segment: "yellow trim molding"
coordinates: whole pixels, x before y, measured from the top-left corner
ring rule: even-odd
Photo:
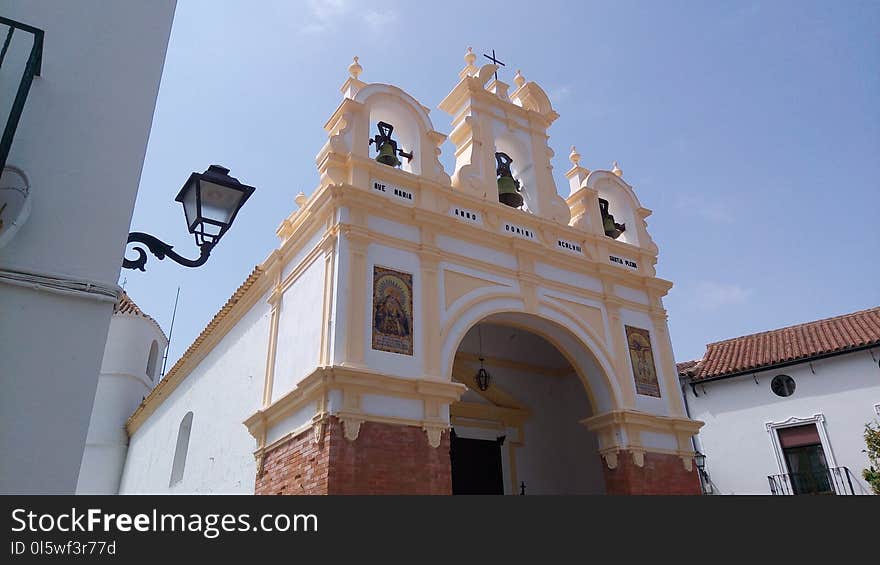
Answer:
[[[459,383],[429,379],[408,379],[345,366],[318,367],[298,384],[294,389],[271,404],[257,411],[243,422],[259,445],[258,451],[266,448],[265,441],[266,433],[272,426],[308,404],[318,399],[316,413],[312,419],[313,425],[320,425],[321,429],[316,431],[316,437],[323,433],[323,420],[330,412],[327,406],[329,392],[342,391],[343,406],[334,414],[343,424],[345,437],[352,441],[356,440],[362,423],[367,421],[420,427],[425,430],[430,444],[436,448],[439,444],[440,433],[449,428],[449,423],[441,414],[439,407],[456,402],[467,388]],[[360,409],[360,397],[365,394],[374,394],[399,398],[417,399],[423,401],[424,418],[418,419],[389,417],[371,414]]]
[[[609,412],[581,420],[588,429],[596,432],[600,443],[599,451],[611,469],[617,467],[619,451],[629,451],[635,464],[641,468],[644,464],[644,457],[646,452],[674,454],[680,457],[686,470],[691,470],[694,453],[690,443],[690,438],[698,433],[704,422],[686,418],[655,415],[633,410],[615,410]],[[642,431],[668,434],[676,438],[677,449],[672,450],[644,446],[641,440]],[[621,439],[625,433],[626,440]]]

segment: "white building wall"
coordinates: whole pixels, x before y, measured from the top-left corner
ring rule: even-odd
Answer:
[[[306,269],[284,294],[281,302],[272,395],[272,402],[294,389],[297,383],[313,371],[319,365],[321,339],[325,266],[323,258],[319,258]]]
[[[526,400],[526,405],[532,415],[524,426],[525,444],[516,450],[517,478],[526,484],[528,494],[605,494],[605,485],[601,458],[598,453],[597,437],[579,422],[592,415],[588,398],[579,379],[573,375],[565,377],[507,376],[499,374],[508,392]]]
[[[829,445],[824,448],[832,451],[836,465],[849,468],[854,480],[854,490],[858,493],[868,489],[860,474],[868,464],[863,436],[865,424],[877,417],[873,406],[880,402],[880,368],[874,359],[880,359],[880,351],[875,350],[873,359],[869,351],[855,352],[812,362],[812,371],[809,362],[771,371],[757,371],[754,378],[751,374],[697,385],[696,398],[690,386],[685,389],[692,418],[706,422],[698,436],[711,480],[721,494],[770,494],[768,476],[788,472],[779,466],[766,424],[783,422],[792,418],[810,418],[818,414],[824,415]],[[771,379],[778,374],[790,375],[796,381],[795,394],[785,398],[775,395],[770,388]]]
[[[256,469],[253,454],[257,444],[242,422],[262,405],[267,346],[270,324],[270,311],[267,292],[162,403],[132,436],[120,489],[121,494],[138,493],[253,493]],[[179,483],[169,486],[177,436],[182,419],[190,410],[193,414],[192,428],[183,476]]]
[[[92,412],[76,490],[77,494],[117,494],[127,452],[128,438],[125,428],[126,421],[153,387],[160,377],[162,357],[167,341],[159,328],[153,321],[137,316],[114,315],[111,320],[110,327]],[[153,379],[148,376],[147,369],[151,346],[154,340],[157,344],[157,367]]]
[[[152,119],[175,6],[175,0],[105,2],[100,0],[58,2],[51,0],[15,0],[2,2],[3,16],[45,30],[41,77],[34,79],[7,163],[22,168],[29,177],[33,208],[27,221],[0,253],[0,270],[23,270],[86,279],[114,287],[118,277]],[[4,359],[0,379],[0,493],[71,493],[75,492],[113,302],[37,291],[0,283],[0,358]],[[0,83],[4,94],[16,85],[4,78]]]

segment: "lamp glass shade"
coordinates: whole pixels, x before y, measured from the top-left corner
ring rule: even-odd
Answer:
[[[197,196],[198,188],[196,179],[191,179],[184,187],[181,192],[182,197],[181,201],[184,209],[188,230],[192,233],[198,218],[198,209]]]
[[[232,224],[239,210],[255,189],[253,187],[241,184],[238,180],[228,175],[229,169],[216,165],[212,165],[203,173],[192,173],[175,200],[183,204],[188,229],[195,237],[197,245],[202,246],[206,244],[215,245]]]
[[[245,193],[234,187],[230,187],[203,179],[200,183],[201,214],[204,219],[221,226],[228,226],[240,206],[241,201]]]
[[[703,469],[705,466],[705,462],[706,456],[697,450],[694,455],[694,460],[696,465],[699,469]]]

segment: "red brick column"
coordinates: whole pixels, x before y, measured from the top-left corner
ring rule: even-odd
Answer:
[[[255,486],[255,494],[265,495],[292,494],[328,494],[328,474],[330,447],[326,434],[323,442],[315,443],[313,431],[309,429],[265,454],[262,470],[258,469]],[[333,418],[334,422],[328,422],[328,427],[339,424]]]
[[[309,430],[274,449],[265,456],[262,473],[257,476],[255,488],[256,494],[451,494],[451,467],[449,453],[449,437],[447,433],[442,434],[440,446],[436,448],[430,447],[425,431],[418,427],[366,422],[361,424],[357,439],[350,441],[345,438],[342,425],[336,417],[330,417],[327,421],[323,441],[315,444],[313,433]]]
[[[621,451],[618,455],[618,461],[615,469],[610,469],[603,463],[607,494],[636,495],[701,495],[700,483],[695,465],[689,473],[678,455],[662,454],[647,452],[644,457],[644,467],[636,466],[629,451]]]

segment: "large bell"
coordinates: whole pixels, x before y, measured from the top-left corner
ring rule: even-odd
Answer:
[[[519,191],[519,183],[510,176],[504,176],[498,178],[497,182],[499,194],[499,201],[504,204],[511,207],[518,208],[523,205],[523,199]]]
[[[626,230],[625,224],[616,223],[614,220],[614,216],[610,213],[608,200],[603,199],[599,199],[600,209],[603,225],[603,229],[606,235],[607,236],[616,239]]]
[[[518,208],[523,205],[523,199],[520,193],[520,184],[518,180],[514,179],[510,170],[510,165],[513,161],[507,154],[500,152],[495,153],[497,168],[496,172],[498,176],[497,183],[499,195],[499,201],[504,204],[511,207]]]
[[[397,157],[395,148],[392,142],[387,141],[379,147],[378,154],[375,160],[380,163],[393,167],[397,167],[401,165],[400,161]]]

